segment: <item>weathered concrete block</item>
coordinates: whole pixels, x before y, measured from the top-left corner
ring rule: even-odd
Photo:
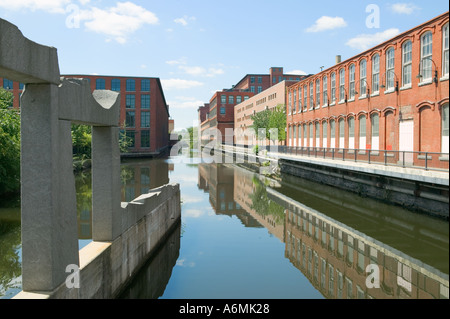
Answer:
[[[22,104],[26,106],[21,109],[21,142],[22,214],[23,279],[23,289],[29,291],[51,291],[64,281],[67,275],[64,271],[69,264],[78,264],[78,241],[76,211],[75,183],[73,174],[72,159],[71,129],[70,122],[57,120],[57,85],[38,85],[28,85],[22,96]]]
[[[62,83],[59,89],[59,118],[68,120],[79,123],[96,126],[118,126],[120,115],[120,93],[106,90],[98,91],[94,91],[92,95],[88,79],[69,79],[61,78]]]
[[[9,79],[27,84],[48,83],[58,85],[60,82],[60,74],[58,62],[57,51],[55,48],[40,45],[24,37],[21,31],[14,25],[5,20],[0,19],[0,76]]]
[[[121,186],[120,173],[120,153],[118,145],[119,141],[119,135],[118,127],[93,127],[92,132],[92,188],[93,218],[92,222],[93,228],[93,241],[114,241],[122,232]]]

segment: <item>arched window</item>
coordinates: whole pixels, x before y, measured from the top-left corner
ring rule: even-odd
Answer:
[[[349,91],[350,99],[354,99],[355,97],[355,66],[356,65],[352,64],[349,69]]]
[[[379,150],[379,115],[376,113],[375,113],[371,115],[371,142],[372,150]]]
[[[339,121],[339,148],[344,149],[345,147],[345,120],[341,118]]]
[[[441,152],[444,153],[449,153],[449,105],[447,102],[442,108],[442,136],[442,143]]]
[[[321,99],[321,94],[320,79],[317,79],[316,82],[316,107],[320,107]]]
[[[321,145],[325,148],[329,147],[328,146],[327,142],[328,140],[327,141],[328,134],[327,136],[328,132],[327,133],[328,129],[328,124],[325,120],[322,124],[322,129],[323,133],[322,131],[323,142],[322,140],[323,145]]]
[[[334,120],[330,120],[330,148],[335,148],[336,145],[335,140],[335,132],[336,134],[335,122]]]
[[[320,147],[320,124],[321,123],[317,122],[315,124],[315,134],[316,140],[315,145],[316,147]]]
[[[336,76],[334,72],[331,75],[331,103],[334,103],[336,100]]]
[[[379,81],[380,63],[379,65],[380,59],[378,54],[375,54],[372,59],[372,89],[373,93],[375,93],[379,92]]]
[[[355,149],[355,122],[354,117],[350,117],[348,120],[349,139],[349,144],[348,148],[351,149]]]
[[[395,84],[395,75],[394,71],[395,67],[395,52],[394,48],[391,48],[387,50],[386,55],[386,88],[387,90],[391,90],[394,88]]]
[[[431,81],[432,75],[432,69],[433,65],[432,58],[432,33],[430,32],[426,32],[421,38],[421,82],[427,82]]]
[[[412,42],[408,40],[403,44],[402,49],[402,86],[410,86],[412,82]]]
[[[323,92],[322,97],[323,95],[323,100],[322,105],[327,106],[328,102],[328,77],[326,76],[324,76],[323,81]]]
[[[360,87],[359,91],[360,97],[364,97],[366,96],[367,88],[367,62],[365,59],[360,62]]]
[[[442,32],[443,40],[443,53],[442,60],[443,58],[442,65],[442,76],[444,77],[448,77],[449,75],[449,24],[447,23],[443,28]]]
[[[314,147],[314,140],[313,129],[314,131],[313,123],[310,123],[309,126],[309,147]]]
[[[359,149],[361,149],[365,150],[366,148],[366,117],[365,115],[361,115],[359,118]]]
[[[341,102],[345,100],[345,69],[341,69],[339,72],[339,101]]]

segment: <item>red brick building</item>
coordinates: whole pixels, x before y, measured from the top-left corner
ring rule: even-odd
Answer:
[[[110,76],[74,75],[63,75],[67,78],[84,78],[90,81],[91,90],[110,90],[119,92],[121,100],[120,120],[119,127],[125,127],[126,133],[131,142],[128,155],[157,155],[169,147],[169,107],[166,102],[161,83],[159,78],[128,77]],[[19,109],[19,97],[23,89],[23,84],[10,81],[7,79],[1,79],[5,89],[11,90],[14,94],[14,107]]]
[[[304,75],[296,75],[284,74],[283,68],[277,67],[272,67],[269,74],[248,74],[230,89],[225,89],[214,94],[209,102],[209,111],[203,107],[199,108],[200,127],[199,132],[204,144],[210,141],[210,136],[205,130],[209,129],[209,132],[215,132],[215,128],[220,131],[223,143],[227,142],[226,129],[234,129],[234,107],[257,94],[258,94],[276,84],[286,80],[295,81],[299,81],[307,76]],[[228,141],[233,144],[233,136],[229,136]]]
[[[368,150],[385,150],[392,151],[392,160],[398,160],[396,151],[422,152],[410,156],[409,161],[419,162],[425,160],[425,152],[449,153],[449,42],[448,38],[449,18],[448,12],[353,57],[337,64],[290,87],[286,98],[288,134],[288,146],[335,149],[342,151],[363,153]],[[427,160],[431,160],[436,167],[448,167],[448,154],[428,154]]]

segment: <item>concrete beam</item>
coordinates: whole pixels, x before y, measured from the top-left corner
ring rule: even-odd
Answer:
[[[56,48],[40,45],[24,37],[21,31],[14,25],[5,20],[0,19],[0,76],[11,80],[27,84],[49,83],[59,85],[60,81],[60,73]]]
[[[118,126],[120,117],[120,93],[106,90],[99,90],[92,93],[88,79],[71,79],[61,78],[61,85],[59,89],[59,119],[72,121],[77,123],[95,126]]]

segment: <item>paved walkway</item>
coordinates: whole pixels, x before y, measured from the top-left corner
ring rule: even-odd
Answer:
[[[327,159],[312,157],[291,154],[275,153],[268,152],[266,156],[259,155],[257,157],[263,160],[287,160],[331,167],[335,168],[348,170],[397,178],[408,180],[417,181],[441,185],[449,186],[449,172],[443,171],[434,171],[417,168],[412,168],[397,166],[386,166],[382,164],[358,162],[350,161],[352,160],[345,161],[338,159]],[[237,147],[235,150],[239,153],[244,154],[251,153],[251,150]],[[231,151],[232,147],[230,146],[225,146],[226,150]]]

